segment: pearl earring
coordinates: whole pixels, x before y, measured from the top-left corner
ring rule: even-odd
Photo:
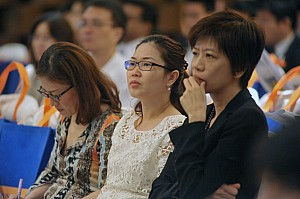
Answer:
[[[167,90],[170,91],[171,89],[169,86]]]

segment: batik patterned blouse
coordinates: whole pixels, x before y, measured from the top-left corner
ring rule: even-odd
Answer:
[[[115,127],[120,118],[119,115],[114,114],[109,108],[92,121],[81,135],[76,142],[66,149],[65,155],[62,155],[64,144],[66,140],[71,119],[67,117],[60,126],[57,127],[55,142],[47,167],[45,169],[40,175],[33,186],[31,186],[28,193],[34,189],[45,184],[51,184],[50,188],[44,193],[44,198],[55,198],[59,199],[62,198],[66,199],[73,198],[81,198],[101,188],[106,182],[107,170],[108,154],[111,147],[111,138]]]

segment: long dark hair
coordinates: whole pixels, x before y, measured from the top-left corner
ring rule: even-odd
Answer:
[[[99,106],[103,103],[108,104],[114,112],[119,113],[121,112],[121,104],[116,85],[104,74],[98,70],[94,61],[88,53],[77,45],[67,42],[58,42],[49,47],[43,54],[37,67],[36,74],[39,77],[46,77],[56,82],[72,85],[78,94],[79,100],[78,115],[77,113],[76,123],[85,124],[90,123],[101,111]]]

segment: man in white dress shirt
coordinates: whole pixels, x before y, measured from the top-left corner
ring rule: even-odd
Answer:
[[[123,109],[124,108],[129,108],[132,100],[128,90],[126,76],[126,71],[123,64],[126,59],[117,50],[117,45],[124,38],[126,23],[126,17],[122,9],[121,5],[114,1],[97,0],[95,1],[91,1],[86,4],[83,12],[82,19],[79,24],[79,28],[80,42],[83,48],[90,52],[98,67],[101,71],[106,73],[114,82],[117,86],[120,93],[119,94]]]

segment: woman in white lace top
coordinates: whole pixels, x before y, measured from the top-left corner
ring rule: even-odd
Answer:
[[[125,62],[129,90],[132,96],[140,100],[133,111],[124,115],[117,125],[112,138],[112,147],[110,151],[108,165],[108,173],[106,185],[101,190],[98,199],[107,198],[111,199],[116,198],[121,199],[148,198],[153,180],[158,177],[165,164],[169,154],[174,149],[168,134],[172,129],[181,126],[186,118],[179,102],[179,98],[183,93],[182,79],[187,75],[185,71],[187,64],[184,59],[185,51],[179,43],[166,36],[158,35],[153,35],[146,38],[138,44],[135,52],[131,59]]]

